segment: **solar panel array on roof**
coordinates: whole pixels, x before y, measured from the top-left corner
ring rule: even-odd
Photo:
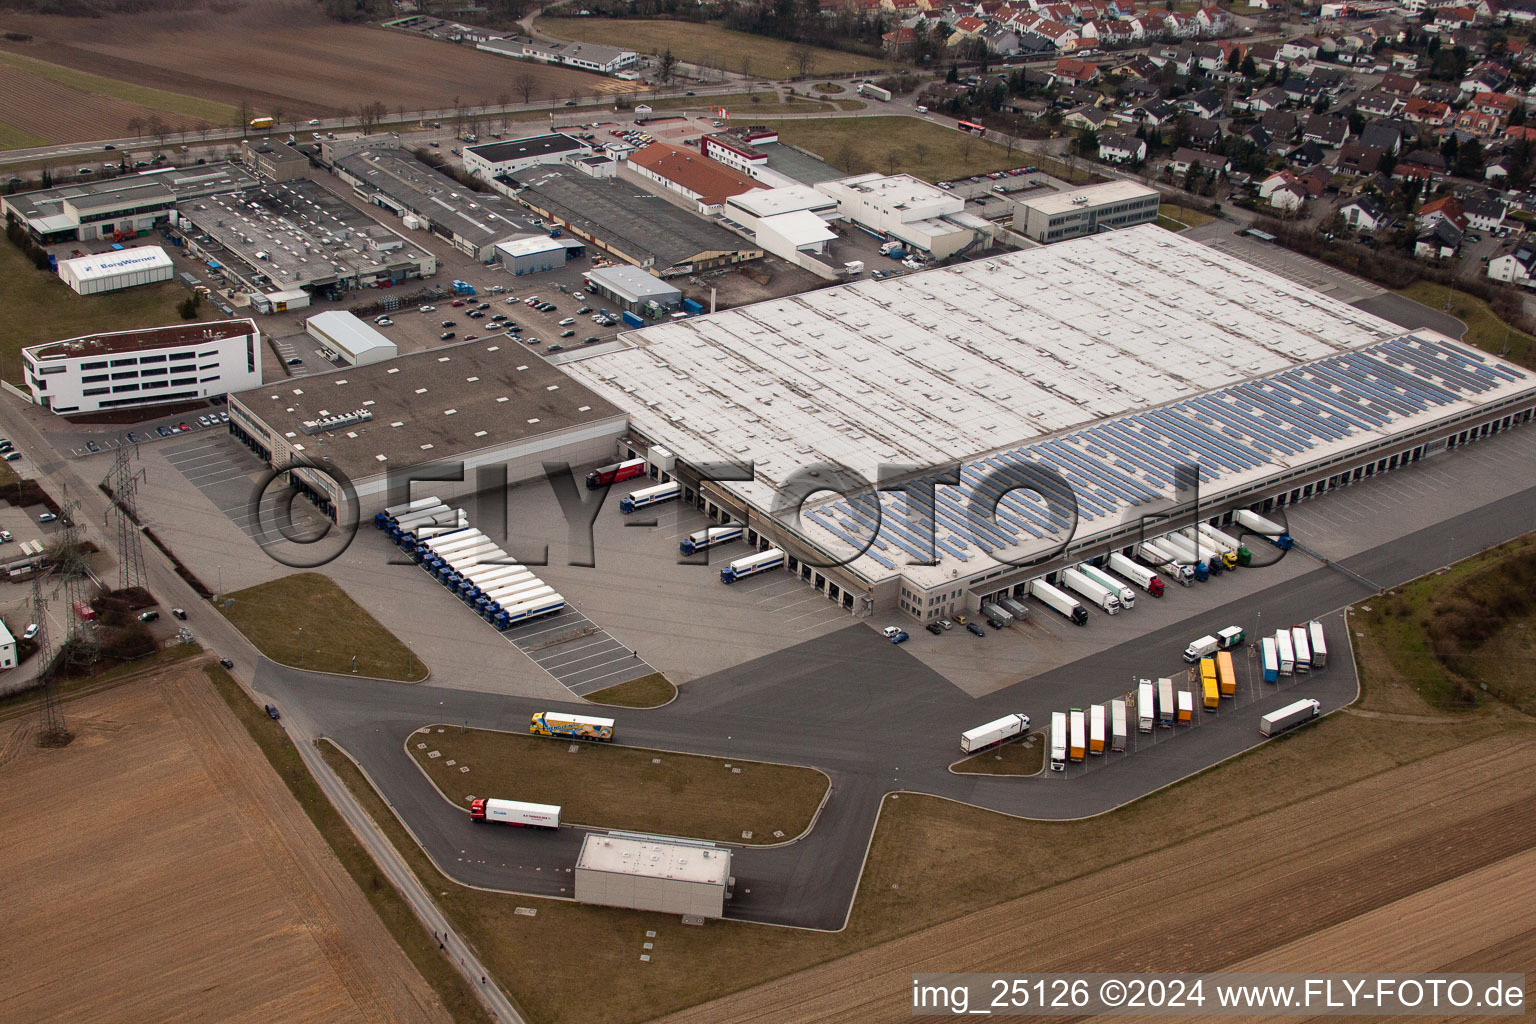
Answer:
[[[936,556],[966,563],[973,554],[1016,558],[1023,549],[1047,550],[1065,539],[1073,523],[1036,490],[1006,488],[1039,486],[1038,466],[1048,468],[1068,483],[1076,500],[1079,535],[1105,525],[1118,525],[1144,505],[1172,497],[1176,465],[1197,462],[1204,483],[1311,461],[1316,449],[1368,435],[1377,441],[1401,420],[1478,398],[1512,383],[1531,383],[1527,374],[1455,342],[1427,333],[1399,338],[1147,411],[1129,414],[1047,440],[980,457],[962,465],[959,486],[935,489]],[[877,538],[863,557],[891,572],[893,546],[918,563],[926,558],[923,524],[900,493],[882,492],[878,523],[873,508],[837,498],[805,512],[808,538],[829,550],[838,550],[823,533],[857,550],[872,533]],[[924,478],[938,484],[938,474]]]

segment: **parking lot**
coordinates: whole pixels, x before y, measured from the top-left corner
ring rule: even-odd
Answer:
[[[64,447],[69,454],[78,458],[116,449],[125,445],[153,443],[168,440],[203,431],[212,431],[221,436],[226,434],[227,413],[220,408],[206,411],[191,412],[135,425],[134,429],[108,433],[95,433],[88,437],[83,436],[73,439]]]

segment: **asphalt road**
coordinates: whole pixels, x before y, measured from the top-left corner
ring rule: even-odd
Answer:
[[[1021,816],[1062,820],[1104,812],[1258,744],[1257,717],[1301,696],[1318,698],[1327,713],[1349,704],[1356,695],[1355,671],[1338,610],[1374,592],[1355,576],[1316,562],[1316,569],[1226,608],[1224,619],[1251,632],[1327,615],[1329,668],[1276,687],[1254,682],[1247,654],[1239,660],[1240,698],[1214,715],[1201,713],[1196,726],[1133,736],[1134,750],[1025,780],[952,775],[960,731],[1007,713],[1022,710],[1043,725],[1050,711],[1109,699],[1128,690],[1136,677],[1181,676],[1183,644],[1210,626],[1203,614],[977,700],[967,699],[942,677],[860,624],[686,685],[680,699],[662,710],[619,712],[619,740],[627,744],[710,755],[814,765],[832,777],[833,792],[810,836],[782,847],[737,849],[733,869],[737,882],[728,917],[830,930],[840,928],[849,912],[882,796],[893,791],[930,793]],[[468,885],[568,898],[581,829],[534,835],[516,830],[476,828],[437,792],[402,749],[411,733],[429,722],[523,731],[529,715],[549,703],[472,692],[317,676],[262,662],[253,685],[288,707],[302,705],[304,716],[354,755],[443,872]],[[1392,586],[1536,528],[1536,486],[1523,492],[1348,558],[1346,568],[1380,586]]]

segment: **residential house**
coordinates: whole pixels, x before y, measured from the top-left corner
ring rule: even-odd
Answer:
[[[1500,133],[1502,129],[1502,119],[1498,116],[1480,112],[1471,107],[1455,114],[1453,119],[1449,120],[1441,132],[1451,132],[1462,138],[1490,138]]]
[[[1297,183],[1304,188],[1310,198],[1317,198],[1323,195],[1332,187],[1333,175],[1331,169],[1324,165],[1318,164],[1302,172],[1297,175]]]
[[[956,20],[952,27],[952,31],[946,41],[948,46],[955,47],[971,39],[980,39],[986,23],[974,16],[966,16]]]
[[[1145,141],[1129,134],[1106,134],[1099,137],[1098,157],[1103,162],[1117,164],[1138,164],[1144,162],[1147,154],[1147,145]]]
[[[914,28],[903,26],[882,34],[882,40],[886,55],[893,59],[900,60],[908,58],[911,54],[915,45],[917,35]]]
[[[1176,175],[1184,174],[1193,166],[1197,166],[1212,174],[1228,174],[1231,168],[1230,161],[1223,155],[1204,152],[1186,147],[1181,147],[1174,152],[1169,161],[1168,167]]]
[[[1470,104],[1482,113],[1496,116],[1503,120],[1507,120],[1520,105],[1520,101],[1514,96],[1503,93],[1479,92],[1472,97]]]
[[[1477,66],[1465,76],[1460,86],[1461,92],[1465,94],[1473,94],[1483,92],[1501,92],[1509,80],[1509,73],[1505,68],[1491,61],[1485,61]]]
[[[1395,156],[1400,152],[1404,133],[1397,125],[1389,122],[1375,122],[1366,125],[1359,141],[1360,145],[1380,149],[1384,154]]]
[[[1214,89],[1205,89],[1182,100],[1180,105],[1187,112],[1192,113],[1204,118],[1213,119],[1221,116],[1224,110],[1223,96]]]
[[[1071,58],[1062,58],[1056,62],[1052,75],[1053,84],[1085,85],[1098,79],[1100,73],[1098,64]]]
[[[1350,133],[1348,121],[1343,118],[1319,113],[1309,118],[1303,129],[1303,139],[1330,148],[1339,148],[1349,137]]]
[[[1287,154],[1286,158],[1289,163],[1301,168],[1308,168],[1323,163],[1327,157],[1327,153],[1320,144],[1312,140],[1307,140]]]
[[[1519,241],[1512,248],[1489,260],[1487,274],[1492,279],[1525,287],[1533,287],[1533,275],[1536,275],[1536,243],[1528,241]]]
[[[1254,94],[1248,101],[1249,109],[1260,112],[1282,109],[1290,100],[1284,89],[1277,86],[1272,86]]]
[[[1415,94],[1419,87],[1418,80],[1406,75],[1393,73],[1386,73],[1378,83],[1376,87],[1378,91],[1390,92],[1406,98]]]
[[[1300,60],[1315,60],[1318,55],[1320,44],[1318,39],[1312,37],[1302,36],[1287,41],[1278,48],[1278,59],[1288,63]]]
[[[1338,171],[1356,176],[1368,176],[1378,171],[1383,155],[1383,150],[1357,142],[1346,142],[1341,149],[1338,164]]]
[[[1280,87],[1291,101],[1300,104],[1310,106],[1327,94],[1326,88],[1309,78],[1298,75],[1290,75]]]
[[[1433,187],[1443,181],[1446,175],[1446,167],[1444,159],[1436,150],[1411,150],[1397,161],[1393,169],[1392,178],[1399,181],[1416,180],[1424,182],[1428,186]]]
[[[1449,259],[1455,256],[1462,241],[1464,233],[1448,221],[1439,221],[1430,230],[1419,233],[1415,245],[1415,255],[1420,258]]]
[[[1219,140],[1224,131],[1216,120],[1194,116],[1188,116],[1182,122],[1192,143],[1197,147],[1207,147]]]
[[[1175,120],[1179,115],[1177,108],[1171,103],[1165,100],[1157,99],[1137,106],[1130,113],[1131,118],[1136,121],[1154,127],[1161,127]]]
[[[1403,119],[1411,124],[1439,127],[1444,124],[1450,112],[1449,104],[1429,100],[1419,97],[1411,97],[1407,102],[1403,112]]]
[[[1464,231],[1469,224],[1463,210],[1462,200],[1453,196],[1444,196],[1421,205],[1416,214],[1416,226],[1419,231],[1427,231],[1440,221],[1445,221]]]
[[[1246,139],[1250,142],[1261,152],[1268,152],[1274,142],[1268,131],[1260,124],[1254,124],[1242,133],[1241,137]]]
[[[1289,141],[1294,137],[1298,126],[1298,119],[1296,114],[1290,111],[1282,110],[1272,110],[1263,114],[1259,123],[1273,137],[1278,141]]]
[[[1391,225],[1392,219],[1389,209],[1377,196],[1367,194],[1357,196],[1340,207],[1338,211],[1345,223],[1357,232],[1377,232]]]
[[[1356,102],[1356,108],[1363,114],[1369,117],[1395,116],[1406,106],[1406,99],[1398,94],[1378,89],[1364,92]]]
[[[1279,47],[1272,43],[1260,43],[1250,46],[1246,55],[1252,58],[1258,70],[1266,73],[1272,68],[1285,62],[1279,57]],[[1531,1],[1536,4],[1536,0]]]
[[[1064,115],[1062,123],[1067,127],[1079,130],[1089,130],[1098,131],[1105,128],[1112,128],[1117,124],[1110,114],[1092,105],[1084,105],[1073,109]]]
[[[1194,17],[1200,32],[1205,35],[1211,36],[1218,35],[1226,31],[1231,25],[1231,17],[1219,7],[1214,5],[1209,5],[1201,8]]]
[[[1138,54],[1129,61],[1117,68],[1116,72],[1123,76],[1148,80],[1153,80],[1157,78],[1161,67],[1152,61],[1144,54]]]
[[[1306,189],[1299,183],[1296,175],[1288,169],[1283,169],[1264,178],[1257,187],[1257,192],[1260,199],[1283,212],[1294,212],[1300,209],[1306,198]]]
[[[1216,72],[1225,70],[1226,64],[1226,54],[1221,47],[1213,43],[1202,43],[1196,45],[1193,50],[1196,69],[1203,72]]]
[[[993,23],[989,23],[982,33],[982,38],[986,41],[989,51],[1000,56],[1010,57],[1017,56],[1021,51],[1020,37],[1016,32],[1004,25]]]
[[[1467,194],[1462,201],[1462,209],[1469,227],[1477,230],[1492,231],[1502,226],[1507,210],[1505,204],[1494,194],[1483,191]]]
[[[1452,6],[1439,9],[1435,15],[1433,23],[1440,28],[1450,30],[1459,28],[1470,27],[1477,21],[1477,12],[1471,7]]]

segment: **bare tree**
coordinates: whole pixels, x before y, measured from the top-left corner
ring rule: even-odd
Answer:
[[[812,75],[816,62],[816,56],[814,48],[807,44],[800,43],[791,47],[789,51],[790,58],[797,70],[798,76],[805,77]]]
[[[198,133],[201,139],[205,140],[212,130],[212,126],[207,121],[200,121],[197,126]]]
[[[143,118],[136,116],[129,119],[126,125],[127,129],[135,133],[136,138],[142,138],[145,125]]]
[[[287,119],[283,108],[279,106],[273,109],[272,114],[275,129],[280,130]]]
[[[511,120],[509,112],[507,109],[511,103],[511,97],[509,93],[504,90],[497,97],[497,104],[501,111],[500,122],[501,129],[504,133],[509,131]]]
[[[242,98],[237,106],[237,116],[236,127],[243,131],[248,128],[251,118],[249,100]]]
[[[406,111],[403,103],[399,103],[397,106],[396,111],[399,123],[403,126],[406,121]]]
[[[375,128],[379,126],[388,113],[388,109],[384,103],[377,100],[364,105],[359,108],[359,122],[365,135],[372,134]]]
[[[910,148],[915,165],[919,167],[925,163],[929,150],[928,143],[918,140],[910,144]]]
[[[836,162],[841,168],[850,174],[858,173],[855,169],[856,155],[852,142],[848,139],[844,139],[839,149]]]
[[[152,115],[148,124],[147,129],[156,140],[156,148],[164,148],[166,137],[170,130],[169,126],[157,115]]]
[[[344,127],[348,121],[352,119],[353,113],[350,107],[343,106],[338,111],[339,127]]]
[[[521,96],[524,104],[531,103],[536,90],[537,80],[533,74],[525,70],[515,75],[512,81],[513,86]]]
[[[893,147],[887,150],[885,164],[887,175],[894,175],[900,162],[901,153],[898,148]]]
[[[752,58],[749,52],[741,57],[740,66],[741,73],[744,78],[752,79]],[[748,81],[748,89],[750,93],[755,84],[755,81]]]

